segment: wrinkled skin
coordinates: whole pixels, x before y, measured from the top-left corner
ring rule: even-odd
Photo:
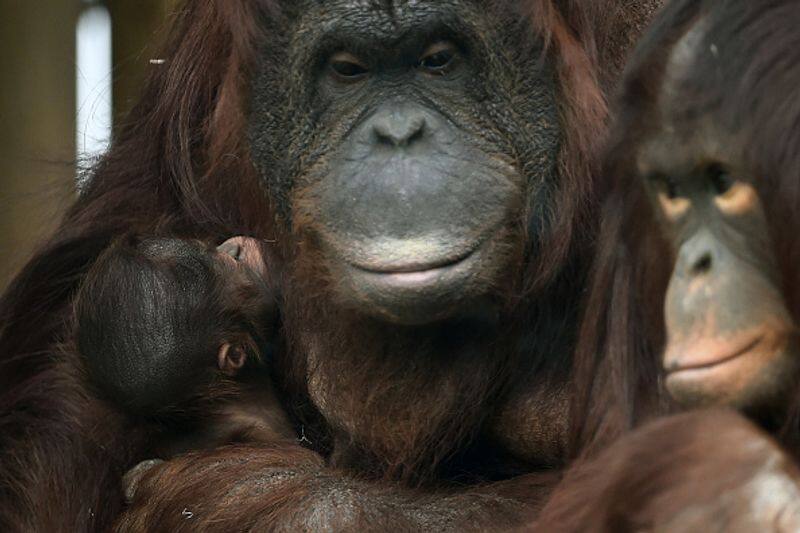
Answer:
[[[469,1],[397,3],[392,11],[366,2],[336,1],[319,8],[309,4],[295,24],[288,47],[275,70],[263,69],[257,74],[251,136],[255,159],[275,192],[288,200],[281,204],[293,231],[310,241],[294,260],[307,261],[305,254],[318,254],[335,285],[331,288],[336,305],[395,325],[420,326],[479,314],[481,319],[490,318],[499,308],[492,295],[508,276],[523,243],[520,222],[531,215],[522,200],[535,188],[541,192],[534,207],[542,211],[549,201],[544,184],[555,185],[560,135],[553,71],[535,64],[535,49],[522,56],[531,71],[525,75],[519,58],[499,54],[491,46],[499,40],[498,29]],[[536,164],[523,171],[516,163],[520,156]],[[538,228],[544,223],[541,212],[531,221]],[[286,153],[274,169],[273,153]]]

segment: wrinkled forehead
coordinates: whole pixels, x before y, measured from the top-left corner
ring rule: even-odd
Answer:
[[[451,9],[477,3],[476,0],[302,0],[306,10],[313,10],[319,13],[328,12],[343,16],[352,15],[362,15],[366,14],[398,20],[408,17],[422,14],[442,8]]]
[[[475,19],[474,14],[477,7],[475,0],[307,0],[303,12],[300,31],[308,35],[340,34],[357,37],[361,35],[369,36],[374,40],[383,40],[389,44],[393,41],[429,28],[434,30],[436,26],[449,24],[458,25],[467,20]]]

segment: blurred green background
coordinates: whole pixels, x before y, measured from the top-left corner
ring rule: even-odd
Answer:
[[[111,44],[113,70],[109,74],[114,118],[124,115],[137,95],[144,75],[176,2],[165,0],[0,0],[0,290],[4,287],[13,275],[48,234],[75,195],[76,163],[76,74],[76,28],[82,14],[99,5],[110,14],[112,35]]]

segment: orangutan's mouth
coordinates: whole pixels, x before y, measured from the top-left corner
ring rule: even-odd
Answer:
[[[695,371],[700,371],[714,368],[724,365],[750,353],[755,351],[765,338],[764,334],[759,334],[754,336],[750,336],[747,340],[733,343],[725,343],[712,350],[704,350],[696,355],[685,355],[677,360],[666,369],[667,374],[674,374],[682,372]],[[699,352],[702,350],[693,350]]]
[[[462,282],[467,278],[477,263],[477,250],[472,250],[457,259],[450,258],[433,261],[412,263],[396,265],[385,265],[377,268],[351,264],[352,268],[357,271],[362,280],[371,285],[382,285],[389,289],[410,290],[424,291],[425,287],[440,285],[450,285]]]
[[[481,248],[486,239],[458,240],[441,236],[430,236],[410,239],[385,239],[360,245],[356,243],[345,250],[332,250],[336,256],[353,268],[368,273],[386,275],[420,273],[450,268],[467,260]]]
[[[472,256],[479,247],[479,245],[468,249],[466,252],[458,255],[451,255],[431,260],[421,259],[408,262],[388,263],[383,263],[378,262],[370,264],[349,263],[352,267],[367,273],[379,275],[400,276],[413,276],[433,274],[448,269],[466,261]]]
[[[418,325],[432,323],[464,312],[475,306],[475,299],[483,297],[488,289],[491,270],[487,265],[492,261],[491,247],[484,245],[451,247],[440,251],[451,253],[421,254],[409,246],[409,252],[388,260],[376,254],[372,256],[380,259],[372,261],[340,261],[338,267],[338,279],[343,281],[336,286],[342,301],[383,320],[404,325]],[[432,250],[426,247],[425,252]]]

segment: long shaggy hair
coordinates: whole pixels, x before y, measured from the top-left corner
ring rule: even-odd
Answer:
[[[605,174],[611,178],[602,209],[602,223],[586,315],[604,320],[586,320],[580,336],[578,382],[583,399],[576,403],[576,437],[584,443],[619,432],[670,408],[662,382],[661,355],[665,342],[663,303],[674,262],[670,248],[662,237],[641,179],[636,175],[634,156],[638,140],[660,125],[657,107],[665,69],[674,45],[699,21],[708,22],[702,45],[688,71],[681,75],[681,112],[688,117],[707,116],[729,131],[753,174],[752,179],[764,205],[781,272],[786,303],[795,320],[800,319],[800,277],[797,266],[800,255],[797,226],[800,209],[800,148],[800,104],[796,98],[800,75],[800,39],[792,22],[800,16],[800,5],[791,1],[773,0],[757,3],[738,0],[710,1],[679,0],[670,4],[653,24],[630,61],[620,92],[620,105],[611,139]],[[781,432],[788,441],[800,444],[800,402],[796,402]]]
[[[96,398],[88,384],[77,354],[63,353],[53,348],[63,337],[69,305],[86,271],[112,240],[123,233],[218,239],[234,234],[250,234],[266,239],[285,239],[269,191],[261,182],[250,157],[247,134],[250,82],[261,53],[280,38],[267,32],[287,26],[283,21],[293,3],[274,0],[190,0],[178,9],[162,53],[165,63],[152,66],[139,103],[116,131],[110,150],[90,174],[90,184],[65,217],[59,229],[13,281],[0,302],[0,525],[0,529],[101,529],[122,505],[117,483],[123,471],[148,453],[138,430]],[[620,63],[625,45],[652,10],[653,1],[632,8],[622,1],[510,0],[487,3],[489,9],[513,9],[530,21],[531,34],[545,38],[547,54],[555,59],[564,139],[559,167],[559,187],[554,204],[549,206],[550,230],[528,262],[525,299],[533,299],[563,271],[566,263],[587,255],[594,229],[594,204],[598,154],[606,120],[604,92]],[[304,321],[302,302],[289,302],[289,316]],[[393,446],[410,445],[399,426],[398,444],[392,444],[393,434],[382,435],[382,441]],[[451,376],[473,373],[466,358]],[[479,378],[476,390],[486,391],[491,373]],[[435,440],[450,439],[457,428],[450,428]],[[422,377],[411,392],[426,393]],[[460,401],[468,411],[470,397]],[[577,306],[577,300],[559,304]]]

